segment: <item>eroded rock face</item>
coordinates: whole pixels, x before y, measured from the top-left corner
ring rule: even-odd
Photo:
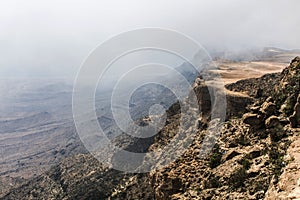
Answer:
[[[241,93],[224,90],[224,88],[214,85],[210,84],[206,84],[204,80],[200,78],[197,78],[194,85],[193,84],[193,89],[197,97],[198,104],[199,106],[199,110],[202,114],[203,119],[210,115],[213,108],[216,110],[212,111],[217,115],[218,109],[226,109],[226,114],[225,118],[228,119],[232,117],[241,117],[244,112],[246,111],[246,107],[254,102],[253,98]],[[226,96],[226,100],[222,101],[223,105],[217,105],[222,107],[216,109],[216,100],[215,95],[220,95],[219,97],[220,99]],[[219,115],[223,117],[222,114]]]
[[[285,116],[289,116],[293,114],[294,110],[294,107],[297,102],[297,98],[299,94],[300,88],[300,57],[295,57],[297,58],[293,59],[290,65],[282,71],[280,80],[277,86],[275,87],[274,92],[275,103],[281,106],[281,110]]]
[[[281,200],[295,200],[300,198],[300,164],[299,166],[300,160],[299,152],[300,146],[300,140],[296,138],[298,137],[297,134],[296,134],[294,139],[290,140],[294,142],[289,146],[289,147],[285,156],[285,160],[288,160],[287,165],[284,169],[283,172],[278,181],[278,183],[271,183],[269,189],[266,194],[265,196],[265,200],[272,200],[276,199]]]
[[[292,127],[295,128],[299,126],[300,124],[300,95],[298,95],[297,102],[294,107],[294,111],[292,116],[289,119]]]
[[[56,199],[161,199],[263,199],[272,186],[274,194],[269,199],[276,199],[276,192],[285,189],[282,185],[288,185],[291,176],[286,176],[285,180],[279,178],[288,161],[284,159],[291,138],[285,137],[287,133],[296,134],[295,129],[290,129],[288,124],[282,123],[287,117],[277,110],[289,97],[285,96],[282,102],[277,99],[267,98],[270,94],[265,92],[273,90],[278,81],[277,76],[266,76],[262,78],[238,83],[240,89],[245,89],[242,83],[246,83],[247,88],[254,88],[263,87],[264,91],[258,103],[251,105],[249,113],[245,114],[243,104],[233,104],[240,96],[235,96],[229,108],[241,108],[243,117],[228,118],[220,131],[220,137],[210,137],[216,142],[210,154],[206,157],[201,156],[203,141],[207,133],[204,127],[206,123],[203,118],[198,116],[192,123],[198,125],[195,138],[191,146],[187,147],[185,153],[175,161],[159,170],[144,174],[123,174],[113,170],[99,167],[95,159],[85,155],[65,161],[56,169],[30,183],[26,187],[22,187],[8,195],[7,199],[19,199],[23,197],[29,198],[33,196],[33,191],[38,191],[38,195],[45,199],[50,199],[57,194]],[[168,110],[167,124],[149,145],[149,150],[154,151],[169,143],[170,139],[177,133],[176,129],[179,127],[180,107],[177,103]],[[200,85],[196,90],[198,99],[204,111],[210,112],[211,102],[208,86]],[[294,64],[282,74],[281,78],[285,78],[285,82],[296,73],[292,70],[299,66]],[[295,116],[298,116],[299,106],[292,104]],[[283,94],[280,89],[276,94]],[[294,199],[300,197],[293,194]],[[257,85],[256,82],[261,83],[265,84]],[[300,64],[300,59],[295,60]],[[265,83],[267,79],[271,83]],[[237,88],[233,84],[231,88]],[[266,133],[266,137],[260,136]],[[299,171],[298,165],[295,171]],[[249,90],[249,94],[254,92]],[[286,170],[287,175],[290,171]]]
[[[204,116],[209,114],[211,110],[212,102],[211,95],[209,89],[209,88],[204,81],[198,78],[197,84],[195,85],[193,89],[197,97],[198,101],[199,109],[203,114]]]
[[[170,194],[174,194],[182,192],[185,186],[182,184],[182,180],[178,177],[171,177],[163,178],[159,176],[155,177],[159,180],[155,180],[154,187],[156,187],[155,192],[155,198],[158,199],[168,199],[168,198]]]

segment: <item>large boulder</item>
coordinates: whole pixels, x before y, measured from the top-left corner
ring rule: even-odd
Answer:
[[[285,130],[284,132],[283,127],[280,120],[277,116],[272,116],[265,120],[266,131],[270,136],[271,140],[276,142],[278,141],[285,136]]]
[[[266,118],[265,124],[266,128],[271,128],[280,126],[280,119],[276,116],[273,116],[269,117],[267,120]]]
[[[242,118],[244,123],[250,125],[250,126],[254,126],[256,127],[262,125],[263,121],[262,117],[259,115],[257,114],[247,113],[245,114],[244,114]]]

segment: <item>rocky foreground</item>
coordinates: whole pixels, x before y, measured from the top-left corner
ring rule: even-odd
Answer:
[[[247,79],[226,86],[228,110],[226,120],[223,124],[219,138],[212,138],[217,140],[211,153],[205,158],[201,157],[199,153],[202,146],[203,139],[207,132],[206,125],[210,119],[206,118],[197,119],[194,123],[199,124],[198,129],[189,130],[197,132],[196,137],[191,146],[189,146],[184,155],[163,169],[143,174],[125,174],[103,166],[89,154],[80,154],[66,159],[46,173],[31,180],[20,187],[9,192],[3,199],[271,199],[293,199],[300,198],[300,141],[299,137],[300,115],[300,58],[296,57],[281,73],[267,74],[260,78]],[[180,113],[178,104],[174,104],[168,111],[167,125],[161,130],[159,134],[148,140],[143,149],[149,151],[154,150],[167,143],[176,133],[179,126]],[[194,88],[202,108],[209,113],[210,106],[213,102],[203,103],[202,99],[206,99],[207,86],[200,82]],[[125,144],[121,145],[125,148],[139,147],[139,140],[132,140]]]

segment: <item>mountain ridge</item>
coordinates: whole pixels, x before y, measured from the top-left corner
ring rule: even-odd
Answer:
[[[299,126],[298,121],[293,122],[293,115],[298,119],[299,113],[293,96],[299,97],[299,78],[300,58],[296,57],[281,73],[266,75],[261,78],[257,78],[240,81],[234,84],[226,85],[227,89],[243,94],[247,93],[255,101],[250,101],[240,107],[246,108],[240,113],[233,113],[223,125],[220,137],[215,145],[211,154],[206,158],[200,158],[199,153],[206,130],[202,128],[198,128],[195,140],[182,157],[160,170],[144,174],[125,174],[109,168],[103,168],[95,158],[88,154],[80,154],[64,160],[60,165],[52,168],[49,172],[34,179],[7,194],[2,199],[122,199],[258,199],[275,197],[282,180],[281,175],[287,165],[293,163],[293,159],[285,157],[291,143],[296,142],[299,131],[295,126]],[[148,148],[154,150],[167,142],[175,134],[178,127],[178,108],[175,103],[169,110],[169,124],[154,138]],[[201,124],[207,123],[204,119],[199,119]],[[286,107],[293,110],[285,111]],[[203,87],[203,84],[195,87]]]

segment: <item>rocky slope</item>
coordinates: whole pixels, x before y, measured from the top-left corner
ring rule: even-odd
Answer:
[[[46,173],[33,179],[20,187],[11,191],[3,199],[265,199],[292,199],[299,198],[299,140],[300,112],[299,108],[300,102],[299,90],[300,86],[300,58],[297,57],[280,73],[266,75],[260,78],[244,80],[225,86],[228,90],[227,95],[228,112],[226,121],[222,125],[219,137],[213,138],[216,142],[212,151],[207,157],[202,157],[200,153],[204,138],[208,131],[205,125],[210,119],[198,119],[192,123],[201,123],[198,128],[189,130],[197,133],[193,142],[181,157],[162,169],[143,174],[125,174],[103,166],[89,154],[80,154],[66,159]],[[139,140],[128,139],[127,143],[120,145],[124,148],[139,152],[138,148],[143,147],[143,151],[152,151],[166,144],[178,132],[180,113],[178,104],[174,104],[168,111],[167,125],[155,136],[147,140],[147,147]],[[207,99],[205,93],[207,86],[202,84],[195,84],[194,90],[198,96],[199,104],[203,103],[203,99]],[[209,114],[212,102],[208,100],[205,104],[200,106]]]
[[[41,79],[10,79],[6,80],[0,79],[0,92],[1,96],[0,101],[0,198],[11,189],[17,187],[30,179],[43,173],[49,170],[51,166],[55,165],[65,158],[85,151],[85,148],[81,145],[74,126],[73,122],[70,102],[72,98],[72,87],[63,80]]]

